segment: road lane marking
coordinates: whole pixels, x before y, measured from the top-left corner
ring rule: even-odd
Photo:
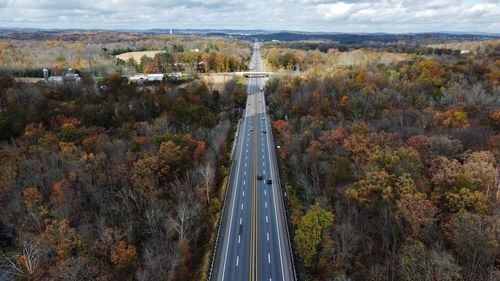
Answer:
[[[268,223],[268,216],[266,214],[266,223]]]
[[[276,229],[278,237],[278,241],[279,251],[281,270],[282,278],[283,281],[285,280],[284,269],[283,259],[282,252],[280,236],[278,225],[277,211],[276,209],[277,201],[274,190],[274,185],[271,185],[271,189],[274,202],[274,212]],[[272,163],[271,153],[269,148],[270,144],[270,136],[268,133],[267,138],[267,142],[268,148],[267,150],[270,163]],[[271,169],[271,178],[273,178],[273,169]],[[267,124],[267,118],[266,120],[266,126]]]
[[[269,241],[269,232],[267,232],[267,241]]]
[[[265,202],[265,208],[267,208],[267,202]]]
[[[244,204],[242,202],[241,206],[241,210],[243,210],[243,208]]]
[[[236,198],[236,196],[237,190],[233,193],[233,201],[231,205],[231,211],[229,221],[229,235],[226,246],[227,245],[224,257],[224,261],[222,273],[222,280],[224,280],[226,269],[227,259],[229,247],[229,242],[231,237],[232,229],[232,221],[234,213],[234,209]],[[240,167],[239,164],[236,173],[236,182],[239,182],[239,176],[240,178],[239,170],[240,172]],[[246,128],[246,125],[244,121],[242,130],[243,134]],[[239,157],[239,162],[237,163],[241,163],[242,158],[242,154],[241,151]],[[242,144],[245,143],[244,135],[242,135],[242,139],[241,140]],[[242,221],[240,217],[240,226]],[[237,188],[237,184],[235,188],[237,189]],[[224,244],[223,247],[224,249]]]
[[[240,244],[241,240],[241,235],[238,235],[238,244]]]
[[[268,253],[268,261],[269,265],[271,262],[270,257],[270,253]]]
[[[242,223],[242,218],[240,218],[240,226]]]
[[[237,256],[236,261],[236,267],[238,267],[239,263],[239,256]]]
[[[245,191],[244,190],[242,194],[244,198],[245,195]]]

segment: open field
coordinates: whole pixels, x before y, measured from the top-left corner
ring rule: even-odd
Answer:
[[[500,42],[499,40],[487,40],[485,41],[470,41],[456,42],[441,44],[428,45],[428,47],[435,48],[442,48],[468,51],[476,53],[479,51],[483,52],[486,48],[494,48],[494,46]]]
[[[203,74],[198,76],[200,80],[207,84],[208,87],[212,90],[223,91],[225,84],[234,78],[234,75],[228,74]]]
[[[127,61],[131,58],[133,58],[134,59],[136,63],[140,63],[140,61],[141,57],[146,56],[152,58],[156,55],[156,54],[161,53],[166,51],[162,51],[156,50],[158,51],[140,51],[123,53],[115,56],[117,58],[122,60]]]

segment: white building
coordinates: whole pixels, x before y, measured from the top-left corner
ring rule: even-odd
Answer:
[[[132,76],[128,79],[131,81],[147,81],[148,79],[146,75],[144,74],[140,74]]]
[[[164,74],[148,74],[147,77],[148,81],[163,81],[164,77]]]
[[[164,77],[164,74],[138,74],[130,77],[129,80],[132,81],[138,82],[141,81],[145,82],[148,81],[163,81]]]

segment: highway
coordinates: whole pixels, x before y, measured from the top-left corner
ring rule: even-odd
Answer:
[[[226,281],[254,281],[259,280],[274,281],[296,280],[292,255],[286,221],[283,198],[280,182],[270,120],[266,112],[266,106],[264,92],[264,79],[250,76],[248,81],[246,109],[238,130],[232,168],[216,247],[210,274],[210,280]],[[251,71],[262,72],[264,68],[258,43],[254,44],[250,67]]]

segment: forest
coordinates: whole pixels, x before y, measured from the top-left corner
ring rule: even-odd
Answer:
[[[214,91],[198,81],[176,85],[166,83],[144,86],[129,82],[117,72],[105,78],[96,92],[90,80],[84,80],[80,85],[68,84],[58,86],[16,83],[12,77],[1,77],[0,82],[1,107],[0,136],[2,142],[0,156],[0,280],[201,280],[206,273],[221,205],[220,194],[228,169],[235,123],[238,119],[246,97],[244,84],[236,80],[228,82],[223,92]]]
[[[482,47],[466,55],[425,53],[399,54],[367,49],[339,52],[335,49],[324,52],[291,47],[289,43],[269,45],[263,50],[268,66],[276,70],[293,70],[294,74],[274,77],[267,83],[268,103],[278,141],[281,167],[286,182],[287,202],[299,272],[303,280],[498,280],[500,276],[499,254],[500,228],[499,206],[500,198],[500,41],[481,42]]]
[[[37,32],[0,35],[0,280],[136,280],[206,280],[227,182],[235,130],[246,102],[246,82],[236,77],[217,90],[199,80],[180,83],[163,82],[152,84],[130,83],[124,73],[181,71],[222,72],[246,69],[251,50],[249,42],[217,37],[105,32]],[[371,41],[326,41],[266,42],[261,50],[268,71],[276,72],[265,85],[266,100],[274,131],[298,276],[302,281],[422,281],[499,281],[500,275],[500,41],[435,40],[426,36],[396,38],[415,41],[389,44],[385,36]],[[50,67],[56,74],[71,66],[83,77],[80,83],[49,84],[17,82],[15,77],[38,76],[42,67]],[[122,52],[164,50],[155,57],[121,61],[114,57]],[[88,55],[100,80],[96,81],[87,74]]]

